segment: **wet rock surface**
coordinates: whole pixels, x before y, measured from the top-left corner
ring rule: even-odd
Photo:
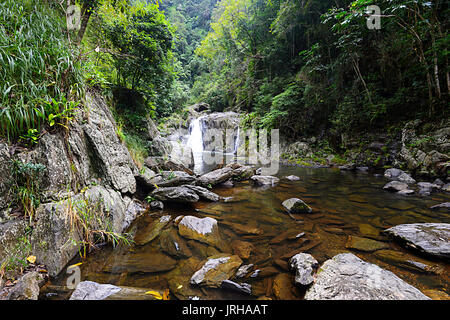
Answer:
[[[174,187],[159,188],[155,190],[151,193],[151,196],[160,201],[166,201],[182,203],[189,203],[198,202],[200,198],[195,191],[191,189],[184,186]]]
[[[191,277],[190,282],[191,284],[196,285],[211,287],[217,288],[221,286],[222,282],[231,278],[242,263],[242,260],[238,256],[234,255],[219,254],[219,255],[212,256],[207,259],[199,270]]]
[[[408,247],[418,250],[426,254],[447,260],[450,259],[450,224],[440,223],[416,223],[414,224],[405,224],[396,226],[385,230],[386,233],[398,239]]]
[[[388,248],[389,246],[385,243],[366,238],[364,238],[356,236],[349,236],[346,244],[346,248],[352,249],[360,251],[371,252],[379,250]]]
[[[178,231],[180,235],[188,239],[196,240],[204,243],[219,247],[223,247],[223,241],[219,232],[217,220],[208,217],[206,218],[199,218],[192,216],[186,216],[181,219],[178,225]]]
[[[312,208],[307,205],[303,200],[296,198],[292,198],[287,200],[283,201],[282,205],[287,212],[292,213],[297,213],[301,214],[306,213],[312,213]]]
[[[84,281],[79,283],[75,290],[71,295],[70,300],[158,300],[153,295],[146,293],[151,290],[141,288],[136,288],[130,287],[118,286],[107,284],[100,284],[95,282],[89,281]],[[162,296],[163,292],[159,292],[156,289],[151,291],[157,292]]]
[[[368,263],[349,253],[340,254],[325,262],[318,270],[316,281],[307,291],[305,295],[305,300],[413,300],[427,300],[430,299],[417,289],[405,282],[389,271],[383,269],[374,264]]]
[[[255,185],[260,186],[273,186],[279,183],[280,181],[280,179],[276,177],[270,176],[255,175],[250,178],[254,181]]]
[[[310,285],[314,280],[314,271],[318,268],[319,264],[315,258],[311,255],[306,253],[299,253],[291,258],[289,261],[289,265],[291,269],[295,271],[295,282],[297,285],[304,286]]]
[[[162,230],[171,220],[171,216],[170,215],[166,215],[157,219],[143,229],[139,230],[136,235],[135,234],[134,240],[137,245],[144,245],[152,241],[157,237],[159,236]]]

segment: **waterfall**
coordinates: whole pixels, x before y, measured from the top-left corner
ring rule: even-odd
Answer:
[[[192,121],[190,125],[189,131],[189,136],[186,145],[192,149],[192,153],[194,162],[194,173],[202,174],[204,169],[203,160],[203,153],[204,149],[203,142],[203,134],[201,125],[200,118],[197,118]]]
[[[190,134],[187,142],[187,146],[191,147],[194,154],[203,152],[203,137],[201,125],[200,121],[200,117],[192,121],[190,125]]]
[[[238,125],[237,130],[237,134],[235,138],[234,151],[234,152],[232,153],[237,154],[240,141],[239,139],[240,137],[239,138],[240,132],[240,128]]]

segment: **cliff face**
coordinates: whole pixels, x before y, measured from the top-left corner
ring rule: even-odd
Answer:
[[[126,147],[120,141],[116,133],[117,127],[111,112],[102,96],[96,93],[86,94],[85,109],[79,112],[75,121],[71,123],[68,131],[60,130],[55,133],[45,133],[34,148],[27,150],[13,151],[12,146],[0,143],[0,225],[3,231],[0,237],[0,263],[8,259],[7,254],[16,244],[19,237],[25,234],[26,223],[21,219],[14,219],[12,209],[15,196],[12,191],[12,160],[17,160],[25,164],[40,164],[45,166],[41,177],[37,177],[41,192],[41,203],[36,211],[35,218],[31,225],[32,229],[31,238],[32,252],[37,258],[37,263],[46,265],[51,276],[56,276],[77,253],[83,242],[83,234],[70,224],[70,215],[77,209],[91,210],[94,215],[91,219],[100,218],[111,227],[111,231],[119,233],[123,232],[139,213],[143,212],[144,208],[133,196],[137,190],[136,178],[139,172]],[[6,232],[11,229],[15,232]],[[14,237],[9,236],[13,233]]]

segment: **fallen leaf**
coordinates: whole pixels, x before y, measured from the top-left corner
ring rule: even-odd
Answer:
[[[169,289],[165,289],[163,293],[163,300],[170,300],[169,295],[170,295],[170,291]]]
[[[76,264],[74,264],[68,267],[68,269],[71,268],[76,267],[82,265],[82,262]]]
[[[159,292],[153,291],[148,291],[144,294],[147,294],[151,295],[155,298],[159,300],[162,300],[163,298]]]
[[[26,258],[26,259],[29,263],[34,264],[36,261],[36,256],[31,255]]]

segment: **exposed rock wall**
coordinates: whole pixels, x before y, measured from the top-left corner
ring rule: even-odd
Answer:
[[[78,252],[83,240],[81,235],[71,227],[70,214],[83,200],[87,206],[95,207],[96,213],[102,216],[112,232],[123,232],[144,209],[137,200],[131,199],[137,190],[136,177],[140,174],[126,146],[120,142],[116,132],[117,126],[106,102],[100,94],[91,92],[86,95],[84,103],[85,108],[79,112],[67,131],[61,130],[45,133],[34,148],[12,152],[12,148],[5,144],[0,144],[0,215],[0,225],[3,235],[0,245],[0,263],[7,258],[5,248],[13,247],[19,236],[23,235],[26,223],[20,219],[7,222],[9,215],[5,213],[8,207],[14,207],[14,198],[10,191],[12,159],[18,160],[24,163],[43,164],[45,168],[40,186],[42,194],[40,206],[37,208],[31,236],[33,254],[37,256],[37,262],[46,265],[51,276],[56,276]],[[150,130],[149,135],[156,136],[155,130]]]

